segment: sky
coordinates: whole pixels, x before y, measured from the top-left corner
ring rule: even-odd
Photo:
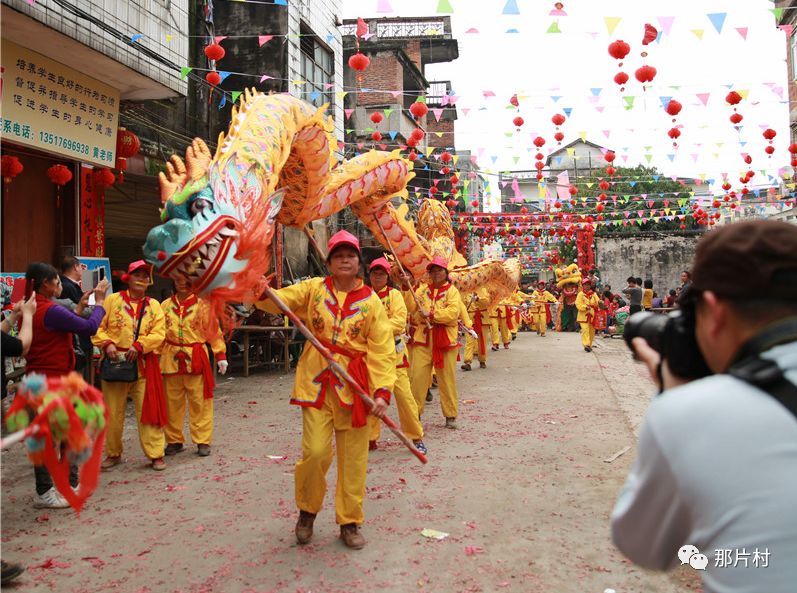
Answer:
[[[616,152],[619,166],[650,165],[667,175],[720,180],[726,175],[737,184],[740,173],[747,170],[741,154],[751,154],[757,182],[775,181],[789,161],[788,99],[785,32],[777,27],[769,0],[565,0],[561,9],[566,15],[555,16],[555,2],[546,0],[343,0],[343,18],[450,15],[460,57],[451,63],[428,65],[427,80],[450,80],[457,100],[456,149],[472,151],[489,178],[501,171],[532,169],[536,150],[531,141],[538,135],[546,138],[543,155],[557,148],[551,117],[557,113],[570,113],[561,130],[565,135],[562,146],[582,137]],[[736,108],[744,118],[738,131],[728,119],[734,109],[724,101],[729,90],[736,90],[745,98]],[[632,45],[621,69],[606,48],[619,38]],[[657,76],[643,88],[633,75],[644,64],[657,68]],[[684,105],[675,123],[662,107],[671,97]],[[775,155],[767,157],[762,130],[775,129]],[[646,46],[641,45],[646,22],[659,29],[658,39]],[[631,76],[623,93],[613,79],[620,69]],[[677,149],[666,133],[673,125],[682,126]],[[518,133],[512,121],[518,114],[526,121]],[[508,101],[516,93],[520,106],[514,109]]]

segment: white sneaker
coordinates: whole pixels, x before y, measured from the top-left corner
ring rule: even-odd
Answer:
[[[34,497],[33,508],[46,508],[53,509],[68,508],[70,505],[62,495],[53,487],[42,495],[37,495]]]

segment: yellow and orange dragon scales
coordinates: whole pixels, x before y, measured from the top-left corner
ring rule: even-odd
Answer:
[[[391,245],[405,268],[417,278],[423,277],[432,255],[443,255],[453,266],[452,281],[465,293],[486,285],[499,295],[509,294],[516,288],[520,273],[517,260],[485,260],[471,267],[455,249],[449,213],[437,200],[425,200],[419,212],[418,230],[408,217],[406,203],[397,209],[390,202],[394,197],[407,198],[407,184],[414,176],[411,163],[398,152],[371,151],[339,163],[334,154],[333,122],[324,111],[290,95],[267,95],[247,90],[233,112],[228,134],[221,134],[213,157],[203,140],[196,139],[186,150],[186,162],[174,155],[161,176],[162,224],[150,230],[144,249],[145,258],[164,276],[188,276],[196,290],[211,301],[217,314],[226,302],[250,301],[271,264],[271,243],[275,222],[299,228],[349,207],[388,251]]]

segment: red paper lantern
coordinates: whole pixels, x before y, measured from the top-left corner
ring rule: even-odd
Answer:
[[[369,66],[370,62],[370,58],[369,57],[359,52],[349,57],[348,64],[350,68],[356,71],[363,71]]]
[[[446,201],[446,205],[450,208],[452,208],[456,207],[457,203],[455,200],[450,199]]]
[[[544,138],[537,136],[533,141],[533,143],[536,147],[540,148],[545,144],[545,140]]]
[[[452,156],[449,152],[445,151],[440,155],[440,160],[445,163],[452,161]]]
[[[459,181],[459,177],[456,175],[452,175],[449,179],[450,182],[452,186],[457,184]]]
[[[752,162],[752,156],[748,154],[749,155],[745,155],[743,159],[746,164],[751,164]]]
[[[217,71],[213,70],[208,72],[205,77],[207,82],[212,86],[216,86],[221,83],[221,76]]]
[[[12,183],[13,178],[20,174],[24,169],[23,165],[16,156],[8,155],[3,155],[1,161],[1,175],[5,183],[8,184]]]
[[[790,154],[794,154],[797,153],[797,143],[793,143],[788,146],[788,151]]]
[[[554,125],[559,126],[563,124],[566,120],[565,116],[561,114],[556,114],[551,118]]]
[[[652,82],[655,77],[657,73],[656,68],[648,65],[644,65],[635,71],[635,76],[637,80],[641,83]]]
[[[736,91],[732,91],[727,94],[725,99],[728,104],[733,105],[737,105],[742,100],[742,96]]]
[[[600,203],[596,205],[596,211],[599,212],[603,212],[605,208],[604,204]]]
[[[375,112],[370,115],[370,119],[374,124],[378,124],[383,120],[383,116],[382,113],[376,112]]]
[[[417,101],[411,105],[409,109],[413,116],[417,119],[419,119],[428,113],[428,108],[425,103],[420,101]]]
[[[513,119],[513,123],[518,129],[522,127],[524,123],[524,119],[522,117],[518,116]]]
[[[615,83],[619,85],[623,85],[627,83],[629,79],[629,75],[626,73],[621,71],[617,73],[614,77],[614,79]]]
[[[92,181],[95,187],[101,190],[114,184],[116,179],[112,171],[107,168],[95,168],[92,174]]]
[[[519,102],[516,94],[514,94],[510,99],[510,104],[516,107],[520,106],[519,105]]]
[[[541,161],[537,161],[535,164],[535,168],[539,171],[541,171],[545,166],[545,164]]]
[[[59,186],[62,186],[71,181],[73,175],[69,168],[61,164],[57,164],[47,168],[47,175],[51,182]]]
[[[606,171],[608,175],[612,176],[616,173],[616,169],[614,167],[610,166],[608,167],[607,167]]]
[[[382,138],[381,132],[375,131],[371,134],[371,139],[376,142],[380,141]]]
[[[450,168],[446,166],[445,166],[441,168],[440,172],[442,175],[446,175],[450,173]]]
[[[119,177],[119,183],[122,184],[124,180],[123,173],[127,168],[127,159],[138,154],[140,147],[140,140],[134,133],[129,131],[122,127],[119,127],[117,135],[116,155],[117,155],[115,168],[120,172]]]
[[[432,185],[429,189],[429,193],[432,195],[434,195],[438,192],[438,188],[434,185]]]
[[[554,203],[554,207],[558,209],[560,209],[562,205],[561,204],[559,201],[557,201]]]
[[[774,146],[770,146],[772,145],[765,147],[765,152],[769,155],[773,154],[775,150]]]
[[[606,162],[611,163],[615,160],[616,156],[616,154],[612,151],[607,151],[604,156],[604,158]]]
[[[734,125],[738,124],[743,120],[743,116],[740,114],[735,112],[730,116],[730,120]]]
[[[479,205],[479,201],[477,200],[473,200],[471,201],[471,205],[473,208],[477,208]]]
[[[572,185],[567,189],[572,197],[578,193],[578,189],[576,186]]]
[[[672,116],[677,116],[680,112],[682,108],[682,104],[676,100],[672,99],[667,105],[666,110],[667,113]]]
[[[627,56],[630,51],[630,45],[622,40],[617,40],[608,45],[608,51],[610,55],[614,58],[618,60],[622,60]]]
[[[417,160],[418,156],[416,152],[414,151],[413,151],[408,154],[408,160],[413,161]]]
[[[608,182],[604,180],[601,180],[599,184],[599,188],[605,191],[605,190],[609,189],[610,186]]]
[[[764,138],[771,141],[775,136],[776,138],[776,131],[770,128],[768,128],[762,134]]]
[[[726,191],[730,190],[732,186],[731,185],[730,183],[726,181],[722,185],[722,189]]]
[[[680,130],[679,129],[674,127],[675,128],[671,128],[668,132],[668,136],[672,139],[677,139],[681,134]]]
[[[561,132],[556,132],[554,135],[554,137],[557,142],[561,142],[564,138],[564,134]]]
[[[204,52],[206,56],[209,60],[217,61],[223,59],[226,53],[223,47],[216,43],[212,43],[204,48]]]

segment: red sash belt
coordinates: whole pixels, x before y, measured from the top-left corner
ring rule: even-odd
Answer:
[[[507,321],[507,326],[510,331],[514,330],[514,325],[512,320],[513,314],[511,310],[510,306],[505,306],[505,313]]]
[[[349,362],[347,366],[347,371],[355,380],[358,385],[366,394],[370,394],[367,367],[365,363],[365,353],[353,351],[331,343],[324,339],[319,337],[319,340],[329,351],[349,358]],[[353,398],[352,413],[352,427],[355,428],[366,426],[368,412],[364,402],[352,385]],[[342,405],[347,406],[338,400]]]
[[[142,355],[143,359],[146,385],[141,417],[141,423],[161,427],[166,425],[168,416],[158,355],[154,352]]]
[[[444,365],[444,353],[453,347],[448,337],[447,327],[443,325],[435,324],[432,327],[432,358],[435,369],[442,369]]]
[[[484,338],[483,329],[482,313],[479,309],[474,312],[474,316],[473,329],[477,332],[479,341],[479,354],[483,357],[486,353],[486,347]]]
[[[173,346],[192,349],[191,360],[191,370],[190,374],[202,374],[204,379],[203,392],[204,399],[212,399],[215,386],[215,381],[213,372],[204,342],[182,343],[166,340],[166,343]],[[181,372],[188,374],[184,369],[184,363],[181,359]]]

